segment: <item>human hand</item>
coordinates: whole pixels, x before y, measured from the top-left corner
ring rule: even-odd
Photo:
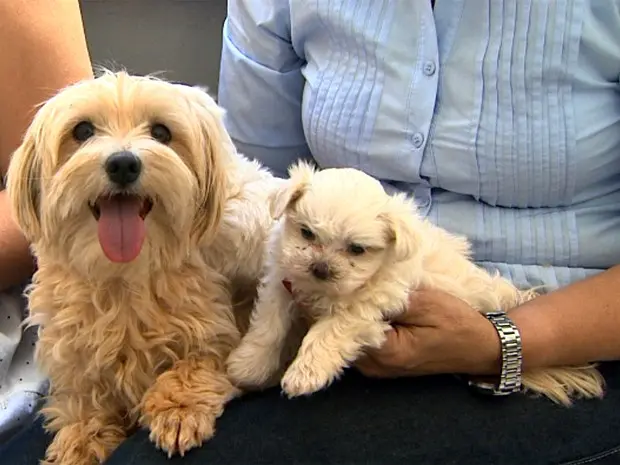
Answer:
[[[393,329],[387,332],[387,340],[381,348],[368,350],[364,356],[357,361],[356,366],[364,375],[375,377],[395,377],[454,373],[474,375],[490,375],[499,373],[501,365],[501,348],[498,334],[492,324],[482,315],[463,301],[444,292],[427,290],[419,290],[411,293],[407,310],[392,322]]]

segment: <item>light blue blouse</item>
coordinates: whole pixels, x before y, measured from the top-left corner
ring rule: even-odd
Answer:
[[[489,268],[498,269],[521,286],[546,285],[550,289],[585,277],[620,262],[620,1],[612,0],[437,0],[433,11],[429,0],[229,0],[229,14],[225,24],[218,100],[227,111],[226,125],[241,152],[261,160],[281,175],[297,157],[313,157],[321,167],[348,166],[359,168],[383,181],[388,188],[409,191],[417,198],[422,213],[439,225],[473,240],[476,261]]]

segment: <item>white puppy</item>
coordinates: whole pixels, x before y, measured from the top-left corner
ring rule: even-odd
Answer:
[[[486,272],[470,261],[470,245],[465,238],[453,235],[417,215],[413,201],[402,195],[388,196],[376,180],[355,169],[329,169],[317,172],[304,163],[290,169],[290,180],[273,198],[274,217],[281,217],[271,233],[265,273],[248,332],[227,362],[229,376],[239,385],[247,388],[267,386],[280,377],[287,351],[300,349],[281,379],[281,386],[289,397],[312,393],[327,386],[368,347],[378,348],[384,343],[389,320],[405,308],[410,290],[421,287],[442,290],[462,299],[480,312],[511,308],[533,297],[533,291],[520,291],[506,279]],[[571,396],[593,397],[602,395],[602,377],[596,369],[590,366],[557,368],[524,373],[524,386],[567,405]],[[300,318],[311,323],[300,345],[293,328]]]

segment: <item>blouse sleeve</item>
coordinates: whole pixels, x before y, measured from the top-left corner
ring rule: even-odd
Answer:
[[[305,139],[302,123],[302,98],[304,83],[302,69],[304,62],[296,53],[291,41],[291,25],[288,0],[228,0],[228,15],[223,27],[223,43],[218,98],[220,105],[226,110],[225,124],[239,151],[249,157],[257,159],[278,174],[284,174],[289,164],[300,158],[310,158],[310,152]]]

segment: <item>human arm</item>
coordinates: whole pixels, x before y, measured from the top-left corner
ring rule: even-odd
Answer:
[[[496,330],[488,320],[457,298],[435,291],[412,292],[408,311],[394,325],[394,329],[389,332],[387,341],[381,349],[369,351],[367,356],[358,362],[358,368],[367,375],[385,377],[448,373],[457,373],[475,375],[493,375],[499,373],[501,356],[500,342]],[[523,369],[567,365],[578,365],[595,361],[620,360],[620,266],[616,266],[595,276],[541,296],[509,311],[509,315],[520,331],[523,340]]]
[[[225,124],[238,150],[249,157],[257,159],[281,175],[285,174],[289,165],[298,158],[310,158],[310,152],[305,139],[302,123],[302,99],[304,80],[301,70],[304,62],[297,54],[292,43],[290,27],[290,13],[288,0],[270,0],[259,2],[248,0],[229,0],[228,5],[228,15],[223,27],[223,40],[218,97],[218,102],[226,111]]]
[[[0,1],[0,44],[3,44],[0,60],[0,90],[3,94],[0,103],[0,156],[0,175],[5,176],[11,154],[19,146],[23,134],[33,115],[36,105],[44,101],[59,89],[81,79],[93,77],[84,34],[78,1],[51,2],[46,0]],[[6,193],[0,190],[0,291],[23,281],[32,272],[33,262],[29,252],[27,242],[12,219]]]

